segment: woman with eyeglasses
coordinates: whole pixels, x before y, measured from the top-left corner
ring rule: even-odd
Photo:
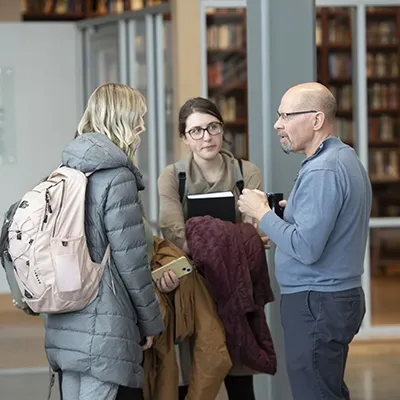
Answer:
[[[237,183],[238,179],[238,161],[231,152],[223,149],[224,135],[224,123],[222,115],[214,103],[205,98],[197,97],[188,100],[181,108],[179,114],[179,135],[189,150],[185,158],[172,165],[167,166],[160,176],[158,182],[160,201],[160,228],[165,238],[169,240],[189,254],[185,236],[185,224],[187,217],[186,200],[179,182],[179,171],[183,165],[185,174],[185,194],[199,194],[224,191],[232,191],[237,199],[240,193]],[[234,365],[225,380],[225,384],[229,399],[251,400],[255,399],[253,387],[253,371],[241,365]],[[178,350],[178,362],[180,369],[179,400],[184,400],[187,393],[191,370],[191,353],[190,342],[186,341],[180,344]],[[241,170],[243,186],[250,189],[261,189],[262,179],[259,169],[251,162],[243,160]],[[168,293],[173,292],[179,285],[179,278],[170,270],[157,283],[158,288],[161,292]],[[236,209],[236,221],[243,222],[240,212]],[[264,245],[268,248],[268,237],[263,237]]]

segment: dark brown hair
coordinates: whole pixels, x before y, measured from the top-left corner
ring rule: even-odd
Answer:
[[[181,137],[185,135],[187,118],[192,114],[197,112],[206,114],[211,115],[215,117],[223,124],[224,122],[221,114],[217,106],[211,101],[205,98],[199,97],[195,97],[197,98],[192,98],[186,101],[179,111],[179,115],[178,119],[179,123],[179,134]]]

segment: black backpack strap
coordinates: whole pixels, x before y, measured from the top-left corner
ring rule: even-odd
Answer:
[[[241,194],[244,188],[243,171],[243,164],[242,159],[235,159],[236,173],[236,185],[238,189],[240,194]]]
[[[185,193],[186,179],[186,172],[180,172],[178,173],[179,185],[179,191],[180,201],[182,204],[184,197]]]
[[[179,184],[178,188],[180,200],[181,204],[182,203],[185,197],[186,193],[186,174],[185,165],[183,161],[179,161],[175,163],[175,169],[177,173],[178,182]]]

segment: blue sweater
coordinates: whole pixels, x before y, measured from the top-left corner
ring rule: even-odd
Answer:
[[[267,212],[260,221],[260,227],[277,247],[275,257],[276,275],[282,294],[286,294],[309,290],[328,292],[344,290],[360,286],[369,226],[372,196],[371,185],[366,171],[352,148],[344,144],[337,137],[329,137],[320,146],[315,154],[302,162],[300,171],[288,200],[284,213],[284,220],[280,219],[273,211]]]

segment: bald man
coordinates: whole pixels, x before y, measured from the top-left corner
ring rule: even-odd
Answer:
[[[286,153],[303,153],[305,157],[288,200],[280,203],[285,207],[283,220],[270,210],[265,193],[254,190],[244,190],[238,202],[240,211],[259,221],[259,226],[277,247],[275,255],[276,275],[281,291],[281,317],[284,334],[287,370],[294,400],[350,400],[349,391],[344,381],[344,375],[349,343],[359,331],[365,312],[365,301],[361,283],[371,207],[371,185],[367,174],[353,149],[342,142],[335,134],[334,123],[336,108],[336,99],[326,87],[317,83],[307,83],[292,87],[282,97],[278,112],[278,118],[274,126],[279,136],[282,149]]]

